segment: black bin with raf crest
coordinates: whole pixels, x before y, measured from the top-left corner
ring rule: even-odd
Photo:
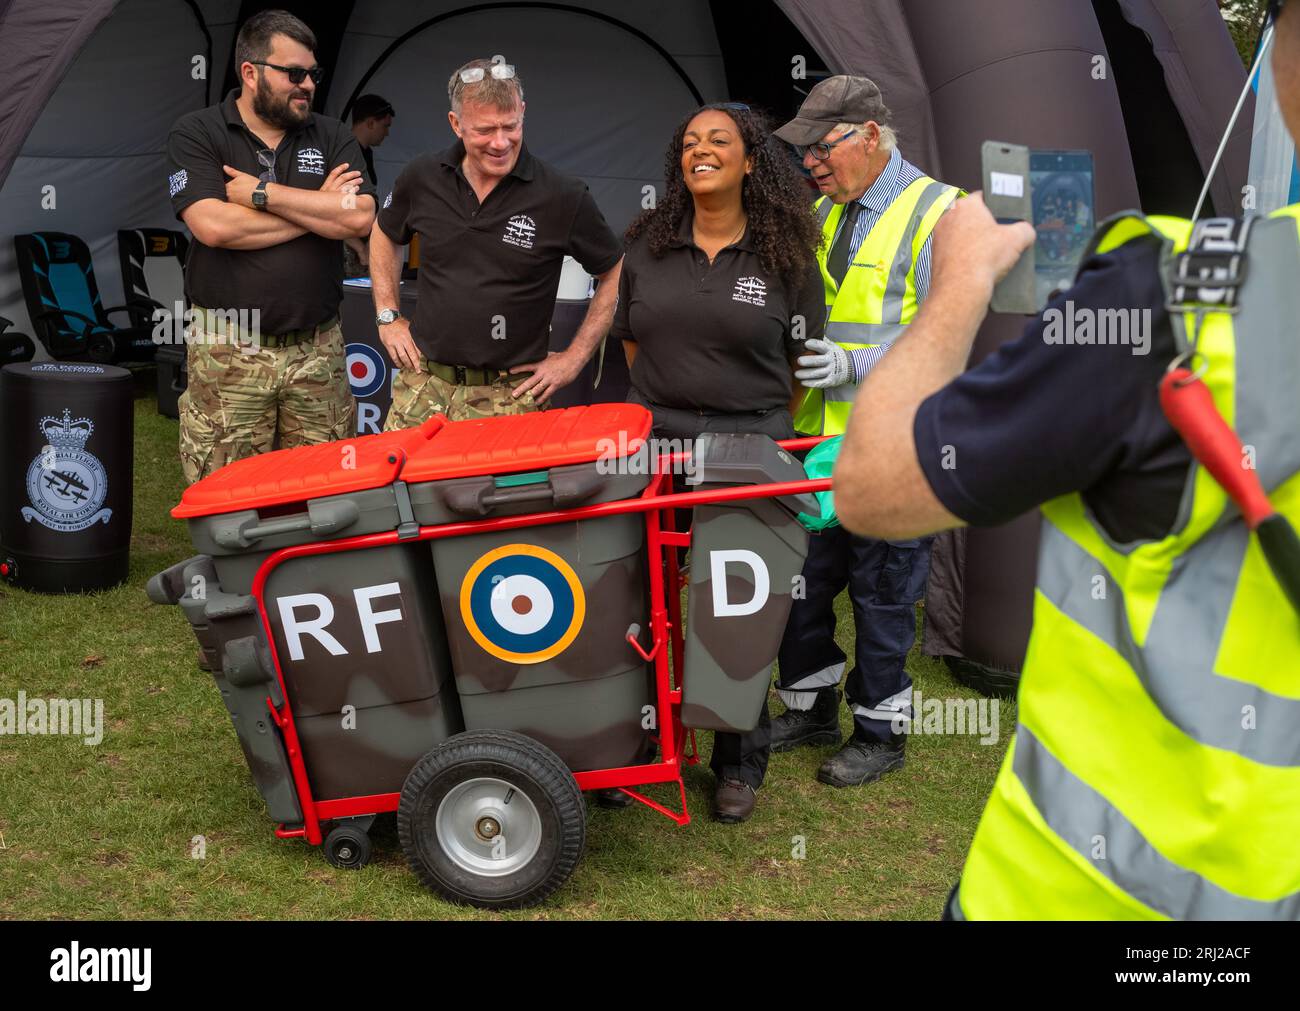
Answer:
[[[110,365],[64,362],[6,364],[0,372],[0,579],[30,590],[58,593],[102,590],[123,583],[128,576],[133,484],[133,383],[130,371]]]

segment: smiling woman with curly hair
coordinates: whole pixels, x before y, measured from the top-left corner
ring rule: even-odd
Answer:
[[[792,414],[805,390],[793,380],[793,363],[805,340],[823,336],[825,309],[823,281],[815,258],[820,235],[812,214],[812,196],[787,154],[769,141],[770,127],[763,117],[742,105],[706,105],[683,120],[676,130],[666,158],[665,191],[655,208],[642,214],[629,228],[617,310],[611,333],[624,342],[631,372],[631,400],[652,410],[655,438],[693,440],[705,432],[762,433],[776,440],[794,437]],[[768,719],[765,705],[757,729],[746,734],[717,732],[711,765],[719,783],[715,798],[715,817],[724,822],[744,821],[752,812],[767,760]]]

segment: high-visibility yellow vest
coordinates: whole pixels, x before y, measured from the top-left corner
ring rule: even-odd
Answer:
[[[833,203],[823,195],[815,204],[824,240],[817,256],[824,283],[827,310],[826,339],[849,349],[890,346],[918,311],[913,265],[939,218],[962,191],[922,175],[905,188],[869,230],[848,269],[842,286],[838,286],[827,270],[826,261],[845,205]],[[794,422],[799,433],[834,435],[844,433],[858,386],[851,382],[838,388],[807,390]]]
[[[1078,493],[1045,504],[1032,632],[1019,691],[1019,725],[972,843],[952,913],[969,918],[1104,919],[1300,919],[1300,625],[1234,503],[1202,466],[1191,467],[1174,532],[1159,540],[1117,545],[1097,523]],[[1252,222],[1238,313],[1211,311],[1202,316],[1197,348],[1207,368],[1203,378],[1221,415],[1236,430],[1275,508],[1300,526],[1300,340],[1294,327],[1300,316],[1300,204]],[[1162,272],[1189,243],[1190,221],[1126,214],[1103,224],[1092,244],[1101,253],[1153,232],[1163,241]],[[1180,351],[1197,331],[1193,312],[1170,314]]]

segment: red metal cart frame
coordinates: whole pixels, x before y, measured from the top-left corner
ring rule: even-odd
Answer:
[[[628,645],[654,667],[660,760],[645,764],[573,773],[581,790],[616,788],[681,825],[690,823],[682,768],[699,760],[695,753],[685,754],[687,732],[680,721],[684,672],[680,589],[685,584],[678,567],[678,549],[690,545],[690,532],[673,530],[673,510],[715,503],[820,492],[831,488],[830,478],[672,493],[672,470],[689,456],[688,452],[656,456],[656,470],[640,497],[600,504],[514,516],[419,527],[417,535],[404,537],[393,531],[286,547],[273,552],[259,567],[252,586],[284,702],[278,709],[269,695],[265,701],[272,719],[282,734],[303,818],[302,827],[277,826],[276,835],[282,838],[305,838],[312,846],[323,843],[322,822],[397,811],[401,795],[397,792],[323,800],[314,799],[264,598],[265,585],[272,571],[283,562],[303,557],[635,513],[645,514],[651,608],[649,623],[652,644],[646,650],[629,634]],[[677,782],[682,805],[678,813],[633,790],[633,786]],[[822,441],[824,437],[807,437],[778,442],[787,452],[808,449]]]

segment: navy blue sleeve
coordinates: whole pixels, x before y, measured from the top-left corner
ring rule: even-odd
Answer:
[[[1157,386],[1174,348],[1157,271],[1159,246],[1154,239],[1141,239],[1088,261],[1072,289],[1060,295],[1015,339],[923,401],[913,424],[919,462],[935,495],[949,511],[971,525],[997,525],[1065,493],[1086,491],[1118,468],[1131,466],[1151,446],[1154,432],[1167,428],[1156,401]],[[1091,337],[1093,343],[1061,343],[1067,335],[1074,341]],[[1096,342],[1103,335],[1113,343]]]

